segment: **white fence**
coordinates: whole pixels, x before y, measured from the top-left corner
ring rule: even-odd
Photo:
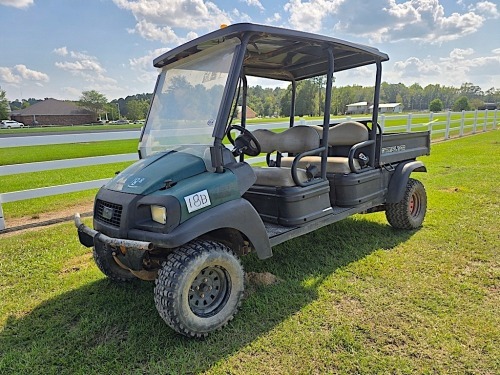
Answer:
[[[430,113],[422,114],[388,115],[382,114],[378,117],[381,128],[391,132],[423,130],[430,130],[433,137],[437,135],[447,139],[453,136],[462,137],[466,132],[473,133],[490,129],[496,129],[498,120],[498,110],[492,111],[485,111]],[[140,131],[121,131],[119,132],[105,132],[59,135],[46,135],[23,137],[14,137],[0,138],[0,148],[40,145],[134,139],[139,139]],[[138,160],[138,153],[72,159],[0,166],[0,176],[10,175],[95,165]],[[105,184],[109,179],[88,181],[12,192],[0,193],[0,232],[5,228],[5,221],[2,207],[2,203],[12,202],[98,188]],[[249,130],[264,126],[270,129],[275,129],[287,127],[289,122],[249,125]],[[302,118],[296,123],[311,125],[323,123],[321,120],[306,120]],[[263,161],[263,156],[249,159],[250,164]],[[405,125],[393,126],[391,122],[400,122],[404,119]],[[348,117],[343,119],[334,119],[335,122],[347,121],[352,119]],[[369,117],[357,118],[354,120],[369,120]]]

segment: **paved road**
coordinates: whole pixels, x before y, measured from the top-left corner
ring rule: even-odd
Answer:
[[[75,134],[98,133],[105,133],[124,132],[133,131],[137,132],[141,129],[109,129],[97,130],[93,129],[91,130],[85,130],[63,131],[56,131],[56,130],[48,132],[25,132],[25,131],[17,133],[4,133],[0,129],[0,138],[15,138],[31,136],[67,135]]]

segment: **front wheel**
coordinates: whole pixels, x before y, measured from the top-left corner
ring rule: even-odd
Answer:
[[[98,268],[110,279],[114,281],[120,282],[124,282],[132,280],[137,278],[131,272],[121,267],[116,263],[112,254],[112,250],[106,244],[96,241],[93,248],[93,254],[94,260]]]
[[[177,332],[189,337],[205,337],[211,332],[225,326],[235,315],[240,305],[244,290],[244,273],[243,268],[239,260],[230,248],[219,242],[196,240],[178,248],[172,252],[159,270],[154,291],[154,296],[156,307],[160,315],[167,324]]]
[[[409,230],[419,228],[422,224],[426,213],[427,203],[427,196],[424,186],[420,181],[410,178],[408,181],[404,195],[400,202],[386,205],[386,217],[390,225],[398,229],[405,229]]]

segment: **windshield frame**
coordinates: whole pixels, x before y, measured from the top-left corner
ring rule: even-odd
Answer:
[[[227,101],[231,102],[234,94],[231,89],[234,76],[238,77],[240,70],[235,62],[241,51],[241,41],[237,38],[232,38],[197,53],[164,66],[158,76],[145,125],[142,130],[139,142],[139,154],[140,158],[148,157],[158,152],[164,152],[180,149],[204,158],[208,165],[212,165],[211,152],[206,152],[207,147],[212,147],[221,133],[225,134],[225,128],[227,124],[227,116],[224,108]],[[171,83],[176,80],[186,80],[188,91],[182,101],[177,101],[177,105],[173,105],[176,88]],[[173,118],[171,114],[179,109],[192,109],[192,103],[198,104],[198,112],[206,111],[211,112],[202,118],[191,118],[192,112],[184,113]],[[207,96],[200,98],[194,95],[197,90]],[[186,141],[186,137],[190,137],[190,141]],[[209,91],[215,89],[215,94]],[[239,72],[234,73],[235,67]],[[206,147],[198,147],[200,144]],[[185,147],[191,145],[195,147]]]

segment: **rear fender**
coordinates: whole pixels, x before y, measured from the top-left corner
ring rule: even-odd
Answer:
[[[395,203],[399,202],[403,198],[406,186],[408,182],[411,172],[428,172],[422,161],[407,161],[405,162],[401,162],[396,168],[390,180],[388,188],[388,192],[386,200],[386,203]]]

